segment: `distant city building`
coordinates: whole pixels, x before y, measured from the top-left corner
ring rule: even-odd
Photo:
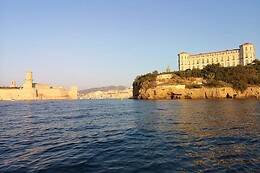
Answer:
[[[189,69],[195,69],[193,68],[202,69],[207,65],[212,64],[218,64],[218,63],[223,67],[228,67],[232,66],[243,65],[243,66],[248,64],[255,60],[255,49],[253,44],[251,43],[246,43],[239,46],[239,49],[235,49],[222,51],[212,52],[207,53],[195,54],[192,55],[186,52],[182,52],[178,54],[178,58],[179,70],[182,71]]]
[[[131,88],[127,88],[123,90],[115,90],[103,91],[99,91],[91,92],[81,96],[80,99],[125,99],[132,98],[133,94],[133,87],[129,87]]]

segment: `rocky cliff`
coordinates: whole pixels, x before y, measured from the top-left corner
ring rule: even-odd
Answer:
[[[141,99],[152,99],[150,100],[159,99],[199,99],[220,98],[220,99],[227,98],[260,98],[260,87],[251,87],[247,88],[244,92],[234,90],[234,89],[230,87],[214,88],[195,88],[191,89],[183,88],[185,89],[180,88],[176,88],[176,86],[156,86],[158,87],[145,89],[143,88],[139,91],[139,95],[134,98]]]
[[[252,86],[243,91],[233,89],[231,86],[217,87],[212,87],[204,86],[204,80],[197,78],[183,79],[176,76],[164,76],[160,75],[150,80],[145,80],[140,83],[134,83],[133,86],[134,87],[133,92],[133,98],[138,99],[148,99],[152,100],[157,99],[202,99],[217,98],[221,99],[228,98],[260,98],[260,86]]]

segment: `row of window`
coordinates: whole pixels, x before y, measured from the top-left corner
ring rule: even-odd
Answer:
[[[226,67],[235,66],[241,63],[240,62],[239,60],[236,64],[236,62],[230,63],[232,62],[227,62],[226,65]],[[200,68],[201,66],[200,65],[194,66],[195,65],[191,66],[188,66],[188,69]],[[252,60],[246,60],[245,63],[245,65],[252,62]],[[220,63],[220,65],[224,67],[225,66],[224,63]],[[203,68],[206,66],[204,65],[202,65],[202,69]],[[184,67],[180,68],[183,70],[184,70]]]
[[[206,57],[211,56],[222,55],[227,54],[240,53],[237,51],[229,51],[227,52],[223,52],[211,54],[207,54],[203,55],[202,54],[198,55],[193,55],[189,56],[185,55],[186,56],[182,56],[180,57],[184,59],[191,58],[195,58]]]
[[[233,62],[235,60],[239,60],[239,57],[237,56],[232,56],[232,58]],[[214,63],[214,59],[213,57],[210,61],[210,59],[206,59],[206,63],[209,63],[211,61],[213,63]],[[196,64],[195,63],[197,60],[197,64],[200,64],[200,59],[196,60],[193,60],[192,63],[192,64]],[[253,58],[252,55],[249,57],[248,56],[247,52],[245,55],[246,55],[245,58],[251,58],[252,59]],[[227,56],[226,61],[230,61],[231,59],[229,56]],[[215,60],[215,62],[219,63],[217,62],[219,62],[219,58],[217,57]],[[225,61],[224,60],[223,56],[222,58],[221,56],[221,62]],[[205,63],[203,58],[202,60],[201,58],[202,64]],[[191,63],[190,62],[192,61],[188,61],[189,66]],[[181,61],[182,66],[183,64],[183,62]]]
[[[209,62],[214,63],[214,60],[215,59],[211,59],[211,62],[208,58],[205,62],[204,59],[202,59],[201,62],[202,64],[207,63],[211,63]],[[195,61],[197,60],[193,61],[195,60],[191,61],[188,61],[188,65],[198,63],[196,64],[200,64],[200,60]],[[225,59],[221,58],[221,62],[224,62],[224,60]],[[217,63],[220,61],[217,59],[215,61]],[[239,59],[233,59],[233,62],[235,60],[239,61]],[[182,66],[184,64],[182,60],[181,63]],[[230,61],[229,57],[227,60],[228,61]],[[186,66],[186,63],[185,64]]]
[[[205,56],[192,56],[186,57],[188,56],[182,56],[182,58],[187,59],[200,58]],[[246,57],[250,57],[248,56],[253,57],[254,57],[254,53],[245,53],[244,56]],[[230,57],[233,57],[233,60],[236,59],[234,58],[240,56],[238,55],[234,55]],[[214,56],[212,53],[211,56]],[[229,59],[229,56],[226,57]],[[223,60],[223,57],[222,58]]]
[[[250,52],[252,49],[252,47],[249,47]],[[247,47],[245,47],[245,51],[247,51]]]

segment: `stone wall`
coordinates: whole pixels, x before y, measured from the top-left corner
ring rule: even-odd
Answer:
[[[74,89],[70,90],[69,91],[61,87],[59,88],[50,88],[50,89],[42,87],[37,89],[33,88],[12,89],[0,89],[0,100],[38,100],[65,99],[77,99],[77,88],[72,88]]]
[[[27,71],[26,74],[26,78],[23,87],[17,88],[14,81],[11,82],[11,88],[9,87],[5,87],[0,89],[0,100],[39,100],[58,99],[78,99],[77,95],[78,95],[76,86],[71,86],[71,90],[67,90],[62,87],[54,87],[47,84],[33,83],[32,75],[32,71]]]
[[[31,100],[36,99],[36,90],[34,89],[0,89],[0,100]]]
[[[68,90],[67,92],[66,90],[61,88],[62,89],[38,89],[37,92],[38,90],[38,95],[39,99],[44,99],[42,100],[51,99],[64,99],[69,98]]]

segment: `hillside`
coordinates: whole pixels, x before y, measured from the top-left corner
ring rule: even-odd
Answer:
[[[234,97],[238,98],[247,97],[252,97],[259,98],[260,90],[260,60],[255,60],[254,62],[245,66],[239,65],[235,67],[222,67],[218,64],[208,65],[203,70],[197,69],[182,71],[178,71],[158,74],[157,71],[140,76],[137,77],[133,83],[133,98],[146,99],[158,99],[181,98],[225,98]]]
[[[102,87],[92,88],[81,90],[80,89],[79,94],[87,94],[92,92],[101,91],[106,92],[104,91],[115,90],[124,90],[128,88],[129,87],[121,86],[109,86],[105,87]]]

